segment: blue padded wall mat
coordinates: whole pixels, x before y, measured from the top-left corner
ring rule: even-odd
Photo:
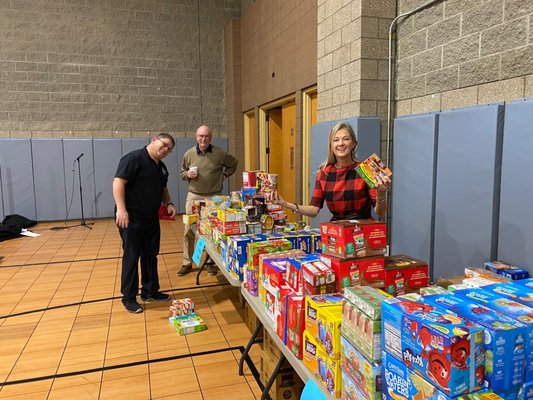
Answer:
[[[436,181],[435,216],[434,278],[464,274],[464,267],[468,265],[478,266],[496,255],[501,153],[503,130],[503,105],[493,104],[449,111],[441,113],[439,118],[438,153]]]
[[[506,104],[505,111],[504,136],[502,160],[502,172],[499,229],[499,242],[497,259],[528,269],[533,274],[533,213],[531,209],[533,202],[533,181],[531,177],[531,156],[533,152],[533,99],[528,99]]]
[[[178,195],[177,199],[173,199],[178,212],[179,213],[185,213],[185,206],[188,189],[188,182],[183,180],[179,177],[179,173],[181,170],[181,166],[185,152],[190,148],[196,145],[196,139],[190,138],[179,138],[176,143],[177,151],[175,151],[177,159],[177,173]]]
[[[134,150],[136,150],[146,146],[150,143],[150,139],[141,139],[137,138],[129,139],[126,138],[122,139],[122,155],[125,155]],[[118,161],[120,160],[117,160],[117,167],[118,165]],[[116,166],[115,169],[116,171]]]
[[[0,139],[0,189],[2,210],[0,210],[1,216],[0,223],[6,215],[18,214],[34,220],[36,219],[36,215],[33,173],[31,153],[31,144],[30,139]]]
[[[380,155],[380,119],[373,117],[351,117],[342,119],[317,123],[311,127],[310,138],[310,152],[309,169],[310,173],[309,192],[311,197],[315,186],[316,175],[319,167],[327,158],[329,132],[334,125],[340,122],[346,122],[353,126],[358,142],[358,146],[357,155],[358,159],[363,160],[373,153]],[[320,223],[331,220],[331,214],[325,204],[317,216],[310,221],[311,227],[319,227]],[[310,198],[301,200],[303,204],[309,204]],[[294,199],[287,199],[287,201],[294,201]]]
[[[65,184],[65,172],[63,162],[63,141],[60,139],[32,139],[31,143],[33,158],[36,211],[38,221],[55,220],[62,220],[67,218],[66,193]]]
[[[394,125],[394,152],[392,181],[391,236],[390,240],[391,248],[391,254],[405,254],[423,260],[432,265],[433,230],[434,226],[433,212],[434,206],[434,192],[438,128],[437,130],[438,114],[421,114],[396,118]]]
[[[82,154],[84,155],[79,158],[79,164],[81,175],[81,184],[83,196],[83,209],[85,218],[92,218],[96,217],[95,182],[93,148],[92,143],[92,139],[63,139],[64,162],[65,178],[65,187],[67,195],[67,206],[69,209],[69,218],[81,218],[80,183],[77,158]]]
[[[93,139],[94,159],[95,193],[95,202],[96,216],[99,218],[108,217],[112,217],[114,212],[114,201],[112,191],[112,184],[119,161],[122,156],[122,150],[121,139]]]

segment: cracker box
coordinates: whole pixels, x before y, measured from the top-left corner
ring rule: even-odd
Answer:
[[[508,279],[513,280],[518,280],[525,279],[529,278],[529,273],[527,270],[498,261],[494,261],[490,262],[484,262],[484,268],[488,270],[492,271]]]
[[[320,255],[314,254],[309,254],[309,255],[298,257],[293,257],[289,258],[289,264],[287,267],[287,274],[286,278],[287,284],[291,287],[294,292],[298,293],[302,293],[303,287],[303,283],[301,271],[303,263],[317,261]]]
[[[369,220],[348,220],[346,221],[334,221],[321,224],[322,244],[322,253],[324,253],[342,258],[350,258],[376,256],[383,256],[386,254],[387,242],[386,224],[382,222]]]
[[[385,258],[385,276],[384,291],[394,296],[401,295],[407,293],[418,292],[419,289],[428,285],[429,281],[428,277],[429,275],[427,262],[403,255],[389,256]]]
[[[392,174],[391,170],[387,167],[379,157],[374,153],[356,167],[356,171],[365,181],[370,188],[374,188],[377,184],[376,177],[390,177]]]
[[[384,351],[383,356],[383,399],[390,400],[408,399],[421,400],[453,400],[448,395],[439,390],[433,385],[412,370],[404,363]]]
[[[533,308],[514,301],[510,298],[483,288],[460,290],[453,293],[457,296],[464,297],[475,302],[485,305],[489,309],[496,311],[526,325],[527,329],[526,351],[526,358],[525,381],[533,381]]]
[[[347,339],[341,336],[341,367],[344,373],[348,375],[357,388],[362,394],[364,399],[377,400],[381,400],[382,380],[382,370],[381,365],[376,364],[369,361],[359,352],[355,348]]]
[[[303,339],[303,332],[305,328],[305,298],[304,296],[291,293],[286,296],[287,312],[287,321],[286,344],[287,346],[296,357],[300,359],[302,358]]]
[[[359,272],[358,259],[343,259],[325,254],[320,255],[320,260],[335,272],[336,288],[336,292],[342,292],[343,288],[360,284],[360,276]]]
[[[527,338],[527,333],[525,325],[480,304],[454,294],[427,296],[423,298],[425,304],[444,308],[476,324],[485,328],[485,386],[495,391],[503,390],[510,387],[520,385],[524,378],[524,368]]]
[[[304,263],[301,270],[302,280],[302,290],[303,294],[308,295],[323,294],[335,292],[335,272],[319,260],[317,261]]]
[[[335,397],[340,397],[342,385],[342,381],[340,364],[338,360],[331,360],[315,340],[313,336],[306,331],[304,331],[303,340],[304,340],[303,363],[317,378],[326,388],[329,393]]]
[[[388,298],[382,301],[382,312],[383,350],[404,363],[447,395],[451,397],[457,396],[480,389],[483,383],[484,367],[484,333],[483,328],[437,305],[414,302],[404,299]]]

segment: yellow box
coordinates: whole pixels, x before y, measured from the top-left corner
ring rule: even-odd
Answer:
[[[217,209],[217,218],[222,221],[227,222],[246,221],[246,217],[244,212],[241,210],[239,210],[231,208],[227,208],[225,209]]]
[[[198,220],[198,215],[196,214],[183,214],[182,219],[183,217],[183,223],[186,225],[191,225],[197,222]]]
[[[327,353],[331,353],[337,360],[340,356],[340,321],[342,318],[342,305],[344,301],[344,297],[339,294],[328,294],[322,295],[307,296],[305,302],[305,329],[318,341],[320,337],[326,338],[326,334],[319,335],[319,323],[323,332],[329,321],[333,322],[338,316],[339,320],[338,327],[333,323],[330,333],[332,339],[335,337],[335,340],[331,342],[331,346]],[[328,315],[324,314],[325,310],[328,310]],[[333,337],[334,332],[336,336]],[[321,345],[326,343],[321,343]]]
[[[318,309],[316,332],[313,333],[315,339],[321,348],[327,353],[329,357],[335,360],[340,360],[340,340],[342,316],[342,306],[334,306],[330,307],[326,307]]]
[[[304,331],[303,338],[304,345],[303,350],[303,363],[324,386],[326,387],[327,391],[335,397],[340,397],[342,389],[342,381],[340,361],[331,359],[321,348],[311,335],[306,331]]]

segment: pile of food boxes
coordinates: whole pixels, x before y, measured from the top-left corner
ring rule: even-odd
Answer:
[[[276,187],[277,178],[262,171],[244,172],[242,192],[197,205],[199,229],[220,251],[228,272],[240,279],[251,295],[258,296],[280,339],[310,370],[332,396],[347,399],[459,399],[476,398],[520,400],[533,398],[533,282],[526,271],[498,262],[487,263],[483,268],[466,267],[464,279],[444,282],[449,291],[441,286],[429,286],[428,263],[403,255],[387,256],[387,227],[383,222],[363,220],[335,221],[321,224],[320,230],[307,229],[299,230],[295,224],[287,223],[286,214],[277,206],[267,204],[264,193]],[[271,365],[266,359],[261,364]]]

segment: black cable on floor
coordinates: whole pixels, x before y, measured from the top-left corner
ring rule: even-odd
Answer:
[[[27,311],[19,313],[8,315],[0,316],[0,320],[3,319],[30,314],[40,312],[62,308],[80,305],[112,300],[121,299],[121,296],[116,296],[107,298],[91,300],[67,304]],[[222,283],[207,285],[196,286],[183,288],[170,289],[161,291],[162,293],[178,291],[182,291],[207,288],[223,286],[229,285],[229,283],[225,282],[227,283]]]
[[[44,376],[4,382],[0,383],[0,387],[5,386],[28,383],[45,380],[59,378],[67,377],[86,374],[130,367],[141,365],[170,361],[185,358],[219,353],[227,351],[239,350],[241,353],[245,350],[243,346],[235,346],[227,348],[211,350],[202,352],[185,354],[149,360],[145,360],[122,364],[90,369],[58,374]],[[255,371],[257,371],[254,366]]]

